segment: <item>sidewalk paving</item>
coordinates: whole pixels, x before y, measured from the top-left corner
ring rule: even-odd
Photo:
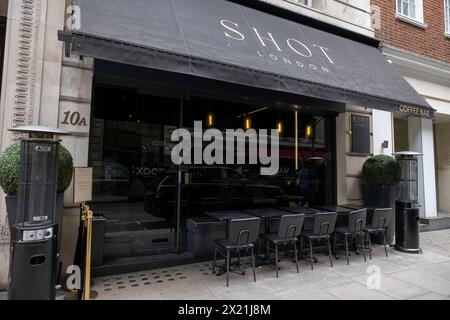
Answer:
[[[315,266],[314,271],[310,271],[310,265],[305,261],[300,261],[300,274],[295,273],[295,264],[284,258],[281,264],[280,277],[276,279],[274,267],[266,266],[257,269],[257,282],[253,283],[251,268],[245,276],[230,273],[230,287],[226,288],[224,276],[218,277],[212,274],[211,263],[200,263],[176,267],[97,278],[93,279],[93,288],[98,294],[97,300],[149,300],[182,299],[197,300],[335,300],[343,299],[402,300],[406,299],[417,300],[450,300],[450,230],[421,233],[421,245],[424,253],[419,255],[401,253],[389,248],[389,257],[385,257],[383,246],[374,247],[373,259],[365,263],[361,255],[352,255],[350,265],[347,267],[345,256],[335,261],[334,269],[330,267],[328,257],[319,256],[319,261]],[[381,275],[378,287],[368,287],[377,284],[373,271],[379,271]],[[6,292],[0,292],[0,300],[6,299]],[[62,299],[64,293],[60,292],[57,299]],[[249,261],[243,261],[249,268]]]
[[[256,269],[257,283],[253,283],[251,268],[245,276],[230,273],[230,287],[226,288],[224,276],[219,277],[212,274],[211,263],[201,263],[99,278],[94,279],[93,290],[97,291],[99,300],[118,299],[171,299],[180,300],[184,299],[203,300],[209,299],[228,300],[255,300],[302,299],[306,300],[367,299],[385,300],[400,299],[450,300],[450,230],[421,233],[421,243],[424,254],[416,255],[406,254],[389,249],[389,257],[385,257],[383,246],[374,247],[373,260],[364,261],[362,255],[352,255],[350,265],[347,267],[345,256],[335,261],[335,267],[331,268],[327,257],[319,255],[319,261],[312,272],[308,262],[300,261],[300,274],[295,273],[295,265],[288,259],[283,259],[278,280],[276,277],[274,267],[266,266]],[[382,277],[377,277],[377,271]]]

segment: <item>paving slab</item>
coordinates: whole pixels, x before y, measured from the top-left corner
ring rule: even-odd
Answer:
[[[316,255],[319,259],[312,272],[308,262],[304,260],[300,261],[300,271],[297,275],[295,266],[290,259],[284,257],[280,263],[279,278],[276,278],[274,266],[264,266],[256,269],[257,282],[253,283],[253,278],[248,258],[243,259],[243,267],[248,270],[244,276],[230,273],[230,287],[226,287],[225,275],[219,277],[212,273],[211,262],[206,262],[194,264],[99,278],[94,279],[94,288],[99,294],[99,299],[150,299],[154,300],[167,299],[182,300],[186,299],[203,300],[211,299],[216,300],[324,300],[343,299],[354,300],[358,299],[381,300],[401,299],[434,300],[447,300],[450,296],[450,230],[427,233],[423,238],[422,245],[424,253],[419,255],[402,253],[388,248],[389,257],[385,256],[383,246],[374,246],[373,259],[365,262],[362,255],[351,254],[350,265],[347,265],[345,257],[340,256],[338,260],[333,259],[334,267],[330,266],[328,255]],[[374,270],[380,274],[380,287],[374,286]]]

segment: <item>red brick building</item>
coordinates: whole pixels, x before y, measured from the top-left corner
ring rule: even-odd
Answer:
[[[373,17],[378,20],[376,30],[376,37],[386,45],[391,46],[408,51],[412,53],[424,56],[448,63],[450,63],[450,52],[449,5],[450,1],[446,0],[372,0],[372,5],[374,12],[379,8],[380,14]]]
[[[410,150],[419,152],[424,154],[420,164],[419,175],[419,200],[422,204],[421,215],[429,218],[442,217],[441,213],[450,213],[450,200],[448,196],[450,189],[450,144],[448,140],[450,132],[450,0],[372,0],[372,21],[376,36],[382,43],[381,49],[391,63],[419,93],[423,95],[431,106],[436,109],[436,118],[432,121],[395,116],[394,123],[394,141],[396,151]]]

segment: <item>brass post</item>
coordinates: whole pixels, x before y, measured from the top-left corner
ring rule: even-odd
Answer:
[[[92,231],[93,213],[87,205],[83,205],[83,220],[84,226],[86,230],[86,246],[85,269],[85,282],[83,294],[83,300],[91,300],[91,257],[92,235]]]

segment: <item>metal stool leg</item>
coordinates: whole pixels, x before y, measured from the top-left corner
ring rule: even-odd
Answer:
[[[383,237],[385,252],[387,258],[388,256],[387,248],[386,239],[386,229],[383,233]]]
[[[310,259],[311,269],[312,271],[314,267],[313,264],[314,266],[314,261],[313,250],[312,239],[309,239],[310,253]]]
[[[327,238],[328,244],[329,255],[330,263],[331,267],[333,267],[332,253],[331,246],[331,241],[330,237]]]
[[[304,242],[304,238],[302,236],[300,239],[300,258],[303,258]]]
[[[252,260],[252,266],[253,272],[254,282],[256,282],[255,264],[254,248],[252,246],[251,250]]]
[[[262,244],[263,243],[262,239],[259,239],[258,243],[257,256],[259,260],[260,258],[260,256]]]
[[[216,263],[217,255],[217,247],[216,245],[214,257],[213,268],[213,274],[215,274]]]
[[[365,244],[362,234],[363,233],[359,234],[362,244],[363,250],[364,261],[367,262],[366,253]]]
[[[371,235],[370,233],[366,233],[366,237],[368,238],[369,251],[369,255],[371,261],[372,259],[372,248],[371,239]]]
[[[345,239],[346,255],[347,261],[347,265],[349,265],[349,252],[348,243],[348,239],[346,235],[344,235]]]
[[[294,250],[295,260],[297,273],[299,273],[298,257],[297,246],[297,245],[296,241],[293,242],[294,246]]]
[[[276,258],[275,262],[276,274],[277,278],[279,277],[278,266],[279,262],[278,251],[278,244],[275,243],[275,260]]]
[[[230,263],[230,251],[231,250],[227,249],[226,266],[226,278],[227,288],[229,285],[229,279]]]

